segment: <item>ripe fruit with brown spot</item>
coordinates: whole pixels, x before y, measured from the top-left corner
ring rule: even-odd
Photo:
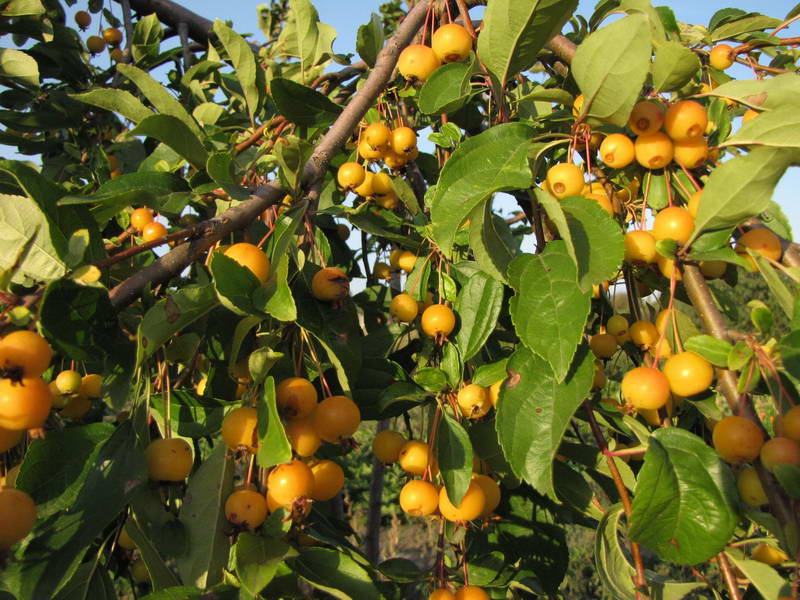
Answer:
[[[353,190],[362,184],[366,176],[364,168],[359,164],[355,162],[346,162],[340,166],[337,172],[337,180],[340,186],[346,190]]]
[[[476,384],[469,384],[460,389],[457,395],[457,402],[462,415],[470,419],[479,419],[488,413],[492,405],[487,388]]]
[[[752,550],[752,559],[768,565],[772,566],[789,561],[789,556],[784,552],[778,548],[772,545],[764,543],[760,543]]]
[[[607,359],[612,357],[615,353],[618,346],[617,341],[614,335],[607,333],[600,333],[595,335],[591,336],[589,344],[592,351],[597,358],[602,359]]]
[[[49,366],[53,353],[48,341],[36,332],[25,330],[18,330],[7,334],[0,341],[0,369],[20,371],[23,377],[30,378],[39,377]]]
[[[417,147],[417,134],[412,128],[405,126],[401,126],[392,130],[390,144],[392,150],[399,155],[407,155],[412,153]]]
[[[747,467],[740,471],[737,477],[737,489],[742,500],[750,506],[757,507],[768,503],[768,499],[762,485],[755,467]]]
[[[154,221],[144,226],[142,230],[142,238],[145,243],[148,243],[164,237],[168,232],[166,227],[161,223],[157,221]]]
[[[226,518],[233,524],[239,526],[248,527],[254,529],[260,526],[266,518],[268,511],[266,499],[263,495],[252,489],[240,489],[231,493],[226,500],[224,508]]]
[[[115,47],[119,45],[122,41],[122,33],[118,28],[110,27],[103,30],[102,35],[105,42],[111,46]]]
[[[792,439],[785,437],[774,437],[764,443],[760,451],[760,458],[761,462],[769,471],[774,472],[776,466],[784,464],[795,465],[800,465],[800,444]]]
[[[754,228],[746,232],[739,237],[736,242],[735,251],[744,257],[750,263],[752,270],[757,270],[756,264],[752,257],[747,253],[747,248],[766,258],[775,261],[779,261],[782,254],[781,244],[779,238],[772,232],[765,228]]]
[[[481,487],[476,481],[472,480],[469,485],[467,490],[460,502],[457,506],[452,503],[449,498],[447,493],[446,486],[441,488],[439,496],[439,509],[443,517],[451,522],[468,521],[478,518],[483,511],[486,504],[486,497]]]
[[[709,389],[714,376],[713,368],[710,363],[701,356],[691,351],[684,351],[676,354],[668,358],[663,367],[663,373],[668,379],[671,391],[674,395],[685,397],[696,395]]]
[[[667,207],[658,212],[654,220],[652,233],[656,241],[661,240],[670,239],[675,241],[680,245],[687,242],[694,230],[694,220],[691,216],[688,211],[680,207]]]
[[[227,447],[232,450],[236,450],[243,449],[252,454],[257,451],[257,446],[256,433],[258,418],[256,409],[252,407],[240,407],[231,411],[224,417],[221,428],[222,438]]]
[[[418,313],[419,309],[418,303],[409,294],[401,293],[394,297],[390,303],[389,310],[392,315],[402,322],[409,323],[415,319]]]
[[[58,374],[55,380],[55,385],[59,394],[72,394],[78,392],[81,386],[81,376],[77,371],[71,370],[64,370]]]
[[[399,460],[401,450],[407,441],[403,435],[396,431],[386,429],[380,432],[373,438],[372,445],[372,452],[379,462],[386,464],[392,464]]]
[[[75,22],[81,30],[85,30],[91,25],[92,19],[91,15],[87,12],[82,10],[75,13],[74,18]]]
[[[546,182],[547,188],[556,198],[560,199],[581,194],[584,186],[584,178],[583,171],[576,165],[572,163],[561,163],[551,166],[547,173]]]
[[[620,169],[625,167],[632,163],[635,157],[634,143],[624,134],[615,133],[606,136],[600,146],[600,157],[610,168]]]
[[[636,159],[639,164],[648,169],[662,169],[672,161],[674,154],[674,149],[672,140],[664,133],[658,131],[651,134],[643,134],[638,136],[634,144],[635,154]]]
[[[233,245],[225,250],[224,255],[246,268],[257,278],[260,283],[264,284],[268,280],[270,269],[270,262],[265,253],[255,245],[250,243],[242,242]]]
[[[472,37],[463,26],[452,23],[439,27],[434,33],[431,39],[431,46],[438,59],[443,63],[456,62],[462,61],[469,57],[470,52],[472,48]]]
[[[709,65],[715,69],[724,71],[734,64],[734,57],[731,46],[726,44],[718,44],[709,52]]]
[[[664,111],[660,104],[650,101],[641,101],[635,105],[630,115],[628,124],[630,128],[637,136],[655,133],[660,130],[664,120]]]
[[[468,585],[458,589],[455,595],[455,600],[490,600],[490,597],[482,588],[475,586]]]
[[[402,509],[407,513],[413,516],[420,517],[427,516],[433,514],[439,506],[439,493],[436,487],[429,482],[421,480],[413,480],[406,483],[401,490],[399,497],[399,502]]]
[[[705,108],[700,104],[692,100],[684,100],[671,105],[666,112],[664,122],[664,130],[669,137],[675,141],[687,141],[699,138],[703,136],[706,130],[708,123],[708,116]]]
[[[312,279],[312,295],[318,300],[330,302],[344,300],[349,294],[349,279],[343,271],[335,267],[325,267],[316,273]]]
[[[410,440],[404,444],[400,450],[398,458],[398,463],[403,470],[412,475],[419,476],[423,475],[429,464],[430,460],[430,450],[428,444],[422,442],[417,440]]]
[[[456,321],[455,314],[448,306],[441,304],[435,304],[425,309],[422,315],[421,322],[421,326],[424,333],[430,337],[447,336],[452,332],[455,327]]]
[[[357,149],[359,156],[365,160],[370,161],[381,160],[383,157],[387,149],[386,147],[378,147],[374,148],[369,145],[363,138],[359,143]],[[361,194],[356,187],[354,191],[360,195],[366,196],[371,194]],[[365,176],[369,178],[370,171],[365,170]]]
[[[646,409],[655,410],[665,405],[670,397],[669,383],[665,375],[655,367],[640,366],[626,373],[621,384],[621,392],[626,401],[636,409]]]
[[[310,496],[314,485],[314,476],[312,471],[304,462],[297,460],[292,461],[278,466],[271,471],[268,477],[267,484],[270,496],[281,506],[289,506],[298,499]]]
[[[89,36],[86,41],[87,48],[88,48],[91,54],[98,54],[104,51],[106,47],[106,42],[102,37],[96,36]]]
[[[642,230],[633,230],[627,232],[624,237],[624,260],[629,263],[636,264],[650,264],[656,261],[658,254],[656,250],[656,240],[650,231]]]
[[[762,430],[753,422],[746,418],[737,416],[726,416],[718,422],[714,428],[712,435],[713,444],[719,455],[729,463],[737,463],[753,461],[759,454],[764,442],[764,436]]]
[[[18,381],[7,379],[0,380],[0,427],[11,430],[21,430],[41,427],[47,418],[52,404],[52,395],[48,384],[38,377],[33,378],[23,378]]]
[[[146,456],[149,478],[155,481],[177,482],[182,481],[188,476],[192,469],[193,459],[191,447],[185,440],[178,438],[169,438],[167,439],[158,439],[151,442],[146,449]]]
[[[499,486],[496,481],[487,475],[478,473],[473,475],[472,479],[479,485],[485,496],[485,503],[484,508],[480,516],[484,518],[488,517],[496,509],[500,502],[501,498],[501,491]]]
[[[288,421],[285,426],[285,430],[293,451],[299,456],[306,458],[314,455],[319,448],[322,442],[315,429],[313,415],[307,417]]]
[[[679,165],[689,169],[696,169],[702,166],[707,161],[709,152],[707,140],[703,136],[695,139],[687,141],[677,141],[673,143],[674,157],[674,161]]]
[[[434,51],[430,47],[419,44],[414,44],[406,47],[401,53],[398,59],[397,67],[402,76],[408,80],[423,82],[427,80],[433,72],[441,66],[441,62]]]
[[[130,223],[136,230],[141,232],[147,224],[153,222],[154,218],[153,211],[146,207],[142,207],[134,210],[131,214],[130,219]]]
[[[276,403],[278,408],[282,415],[290,419],[303,418],[307,417],[312,414],[318,403],[318,394],[316,389],[310,381],[304,378],[298,377],[293,377],[281,381],[276,388]]]
[[[10,487],[2,487],[0,491],[0,550],[5,550],[26,537],[32,529],[35,522],[37,513],[34,501],[27,493]]]
[[[800,443],[800,406],[795,406],[786,412],[781,419],[781,435]]]
[[[345,479],[344,473],[340,465],[330,460],[320,460],[311,465],[311,469],[314,479],[314,484],[310,496],[313,500],[320,501],[328,501],[335,497],[343,487]]]
[[[352,436],[356,431],[361,421],[361,414],[357,405],[349,397],[339,395],[328,397],[318,404],[314,416],[314,427],[320,438],[329,443],[338,443]]]
[[[412,272],[416,263],[417,257],[414,253],[404,249],[398,257],[397,261],[398,267],[407,273]]]

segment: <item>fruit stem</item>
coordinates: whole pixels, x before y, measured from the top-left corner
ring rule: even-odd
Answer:
[[[730,595],[731,600],[741,600],[742,597],[735,577],[727,558],[724,552],[721,552],[717,557],[719,566]]]
[[[589,403],[585,401],[584,405],[587,415],[590,428],[600,451],[606,456],[607,463],[622,503],[626,516],[629,520],[632,513],[631,500],[616,464],[613,455],[609,455],[606,441],[594,415],[593,409]],[[646,581],[643,562],[639,546],[635,541],[628,539],[636,571],[634,582],[636,588],[645,589]],[[636,597],[645,599],[649,598],[637,589]]]

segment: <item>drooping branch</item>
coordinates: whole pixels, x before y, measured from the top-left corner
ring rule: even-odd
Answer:
[[[115,287],[109,293],[112,304],[117,308],[121,308],[133,302],[147,285],[165,282],[179,274],[220,239],[231,232],[244,228],[267,208],[281,200],[286,192],[276,181],[256,189],[249,199],[202,224],[206,233],[203,237],[185,242]],[[422,24],[430,1],[422,0],[411,9],[378,56],[375,66],[363,86],[345,108],[317,146],[305,168],[302,177],[303,189],[307,190],[322,179],[331,159],[342,147],[391,79],[399,54],[409,43]],[[132,6],[141,3],[167,5],[170,9],[178,6],[167,0],[132,0]],[[189,25],[191,34],[193,25],[189,22],[190,16],[180,15]],[[311,206],[313,212],[317,206]]]

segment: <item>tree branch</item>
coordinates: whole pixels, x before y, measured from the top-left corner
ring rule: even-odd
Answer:
[[[112,304],[119,309],[135,301],[146,285],[165,282],[180,273],[218,240],[230,233],[243,228],[270,206],[280,201],[287,191],[274,181],[256,189],[250,199],[201,224],[208,233],[202,238],[185,242],[112,289],[109,294]],[[423,22],[430,0],[421,0],[409,12],[379,54],[375,66],[363,86],[341,113],[315,149],[303,172],[301,181],[303,188],[307,190],[322,179],[331,159],[341,148],[391,79],[400,52],[408,45]],[[189,25],[190,37],[198,24],[192,22],[194,14],[166,0],[132,0],[132,6],[144,4],[155,5],[172,10],[180,9],[181,13],[178,22],[182,20]],[[316,211],[316,202],[312,200],[311,212]]]
[[[131,8],[141,14],[155,14],[162,23],[178,28],[179,23],[185,23],[188,28],[188,34],[190,38],[206,46],[209,41],[212,31],[213,22],[193,12],[170,0],[130,0]],[[120,4],[123,0],[115,0]]]

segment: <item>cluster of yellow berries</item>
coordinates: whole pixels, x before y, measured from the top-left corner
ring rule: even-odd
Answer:
[[[316,388],[306,378],[294,377],[280,382],[276,389],[276,401],[279,411],[285,420],[284,428],[294,453],[298,458],[273,469],[268,476],[266,494],[261,494],[252,486],[236,489],[226,501],[225,510],[229,520],[236,525],[254,528],[259,526],[268,514],[280,508],[293,509],[296,502],[306,499],[326,501],[336,496],[344,485],[344,473],[338,464],[329,460],[318,460],[313,457],[323,442],[338,444],[346,441],[355,433],[361,421],[360,410],[350,398],[340,395],[330,396],[319,402]],[[233,410],[226,415],[222,424],[222,437],[229,450],[256,454],[258,418],[256,408],[244,406]]]
[[[402,76],[413,82],[424,82],[444,63],[459,62],[468,58],[472,49],[473,41],[472,37],[465,28],[457,24],[449,24],[439,27],[432,35],[430,47],[423,44],[416,44],[406,47],[401,53],[398,60],[398,68]]]
[[[144,242],[147,243],[157,240],[167,235],[167,229],[165,225],[155,219],[153,211],[146,207],[141,207],[133,210],[130,216],[130,225],[141,235]]]

